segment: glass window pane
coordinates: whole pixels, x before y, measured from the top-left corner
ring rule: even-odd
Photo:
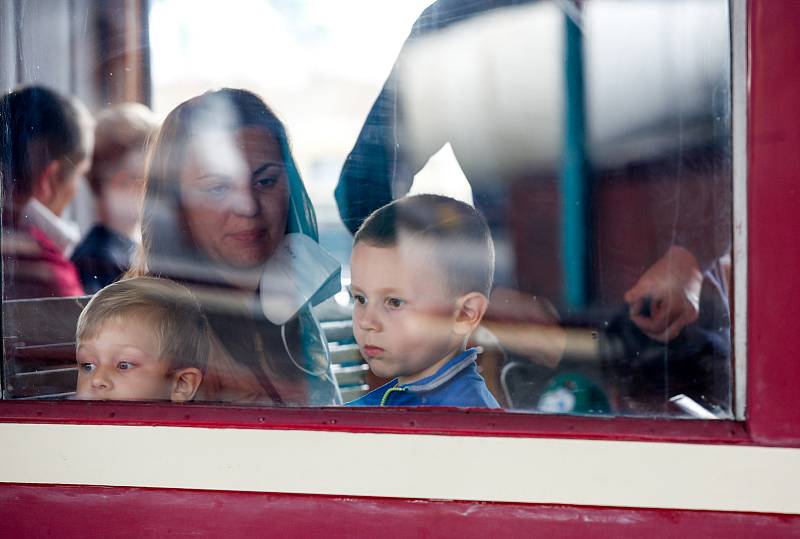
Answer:
[[[454,1],[267,1],[195,2],[190,17],[180,0],[155,0],[128,11],[85,0],[54,11],[35,1],[1,8],[23,23],[14,28],[17,69],[1,73],[6,90],[2,111],[10,123],[3,152],[4,357],[4,398],[78,397],[183,400],[281,406],[335,405],[500,407],[537,413],[732,418],[733,405],[730,303],[732,197],[730,31],[727,0]],[[107,388],[144,370],[148,358],[165,371],[141,393],[119,393]],[[127,355],[101,341],[121,318],[156,339],[116,336],[137,353]],[[106,288],[77,321],[88,298],[125,274],[138,280]],[[44,45],[74,52],[57,62],[42,55]],[[29,111],[43,110],[46,96],[57,113],[46,122]],[[32,85],[49,86],[57,95],[26,95]],[[183,285],[166,290],[146,279],[169,279]],[[25,37],[48,27],[46,45]],[[127,293],[144,303],[122,307]],[[190,338],[199,323],[208,338]],[[162,304],[147,295],[162,289]],[[85,252],[103,251],[103,263]]]

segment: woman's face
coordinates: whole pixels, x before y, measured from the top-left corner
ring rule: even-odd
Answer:
[[[232,133],[212,132],[197,136],[190,143],[187,159],[180,176],[181,205],[192,237],[196,245],[211,259],[234,268],[251,269],[263,264],[272,254],[285,233],[289,198],[289,190],[286,170],[277,140],[270,132],[254,127],[246,127]]]

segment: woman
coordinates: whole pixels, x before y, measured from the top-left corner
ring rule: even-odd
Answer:
[[[258,302],[259,280],[263,266],[273,254],[286,233],[301,232],[318,241],[315,214],[290,152],[288,139],[282,123],[261,99],[247,90],[223,89],[202,94],[181,104],[168,115],[150,149],[146,178],[141,250],[133,274],[168,277],[188,285],[199,298],[212,329],[213,349],[207,373],[196,400],[285,405],[322,405],[342,402],[330,369],[324,339],[308,305],[284,325],[271,324],[262,313]]]

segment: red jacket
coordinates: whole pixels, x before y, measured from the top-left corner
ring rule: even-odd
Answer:
[[[85,294],[81,284],[75,267],[49,238],[38,228],[31,226],[4,234],[2,247],[3,267],[4,299],[21,299],[45,297],[80,296]]]

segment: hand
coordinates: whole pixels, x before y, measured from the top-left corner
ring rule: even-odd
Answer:
[[[624,299],[629,305],[630,317],[643,333],[652,339],[663,342],[668,342],[677,337],[685,326],[698,320],[700,294],[703,276],[696,258],[687,250],[678,246],[672,246],[660,259],[647,270],[633,287],[625,293]],[[649,304],[649,309],[644,308]]]
[[[533,362],[552,368],[557,367],[561,360],[566,346],[566,331],[560,326],[557,312],[550,302],[545,299],[509,289],[498,288],[493,291],[489,307],[483,321],[483,325],[494,334],[504,348],[526,357]]]

